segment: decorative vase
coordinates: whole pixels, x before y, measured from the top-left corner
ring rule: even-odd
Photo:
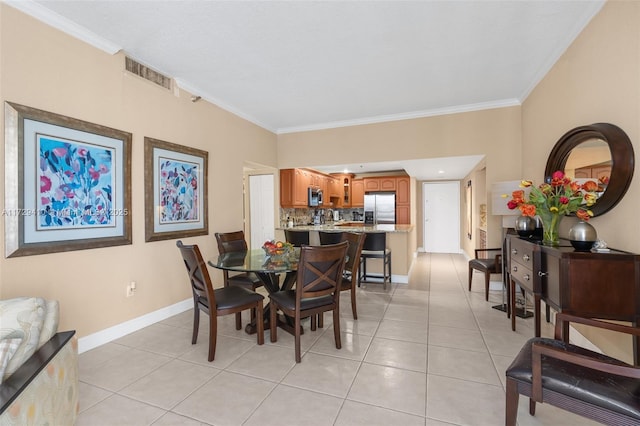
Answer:
[[[515,229],[519,236],[527,238],[534,234],[536,224],[536,220],[529,216],[520,216],[515,219]]]
[[[542,222],[543,234],[542,238],[542,242],[544,245],[555,246],[559,246],[559,226],[561,221],[564,216],[556,212],[546,211],[541,209],[537,212]]]
[[[597,233],[594,227],[587,222],[581,221],[572,226],[569,232],[569,238],[572,245],[576,251],[590,251],[597,238]]]

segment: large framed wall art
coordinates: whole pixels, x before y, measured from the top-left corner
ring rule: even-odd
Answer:
[[[132,134],[126,132],[5,101],[5,204],[3,212],[5,224],[5,257],[14,257],[131,244],[131,148]]]
[[[146,137],[144,141],[145,199],[145,238],[147,242],[188,237],[208,234],[207,172],[208,162],[208,152],[197,149]]]

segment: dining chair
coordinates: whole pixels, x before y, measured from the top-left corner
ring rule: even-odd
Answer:
[[[295,289],[276,292],[269,295],[270,301],[270,326],[271,342],[277,342],[277,311],[281,310],[285,315],[294,318],[295,358],[297,364],[301,362],[300,340],[301,336],[301,319],[307,317],[315,318],[319,314],[329,311],[333,311],[333,323],[335,344],[337,349],[341,348],[339,308],[340,291],[346,257],[348,242],[344,241],[335,245],[315,246],[303,245],[300,250]]]
[[[367,259],[383,259],[382,271],[383,289],[386,289],[386,284],[388,280],[391,284],[391,250],[386,247],[386,232],[372,232],[366,234],[362,251],[360,258],[362,262],[360,275],[358,279],[358,287],[361,281],[365,281],[373,275],[367,274]]]
[[[248,252],[248,247],[243,230],[225,233],[215,233],[219,254],[221,255],[233,252]],[[228,270],[223,270],[223,278],[224,286],[237,285],[247,288],[254,291],[259,287],[263,285],[262,282],[255,273],[234,273],[230,274]],[[236,313],[236,329],[242,328],[241,319],[241,313]],[[255,320],[255,310],[251,310],[251,321]]]
[[[360,263],[360,259],[363,248],[366,233],[343,232],[341,238],[349,243],[347,251],[347,258],[343,275],[341,287],[341,291],[350,291],[352,312],[354,320],[357,320],[356,295],[356,290]]]
[[[321,245],[325,245],[334,244],[338,243],[342,241],[342,232],[334,232],[322,231],[318,231],[319,240]]]
[[[536,403],[546,403],[605,424],[616,425],[640,425],[640,367],[628,364],[616,358],[569,343],[569,323],[577,323],[587,327],[595,327],[614,332],[627,334],[636,338],[640,335],[640,328],[560,313],[556,314],[555,339],[537,337],[528,340],[506,371],[506,401],[505,426],[516,426],[519,394],[530,397],[529,412],[531,416],[535,415]]]
[[[483,249],[475,249],[475,258],[468,261],[468,290],[471,291],[473,275],[475,269],[484,273],[485,287],[485,300],[488,301],[490,278],[491,274],[500,274],[503,272],[502,261],[502,248],[487,248]]]
[[[303,245],[309,245],[309,231],[297,231],[289,229],[285,229],[285,240],[291,244],[296,247],[300,247]]]
[[[230,314],[236,314],[248,309],[255,309],[259,319],[263,314],[263,296],[242,286],[230,286],[214,289],[207,268],[197,245],[184,245],[179,239],[176,244],[180,251],[189,276],[194,302],[194,316],[192,340],[192,344],[196,344],[198,335],[200,311],[205,312],[209,317],[209,341],[208,362],[214,361],[217,337],[217,317]],[[261,346],[264,342],[264,326],[262,321],[257,321],[257,343]]]

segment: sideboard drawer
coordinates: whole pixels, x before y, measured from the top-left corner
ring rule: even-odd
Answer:
[[[530,269],[533,267],[533,258],[534,245],[527,241],[516,238],[512,238],[510,246],[510,260],[513,262],[517,262],[526,267]]]
[[[512,260],[510,264],[510,270],[511,278],[530,292],[534,292],[534,281],[532,269],[528,266]]]

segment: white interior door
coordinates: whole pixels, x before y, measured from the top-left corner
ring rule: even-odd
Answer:
[[[429,252],[444,253],[460,253],[460,185],[458,181],[452,182],[431,182],[423,184],[423,197],[424,233],[423,238],[425,251]]]
[[[274,200],[274,176],[270,174],[266,175],[250,175],[249,177],[250,231],[251,229],[250,248],[260,248],[264,242],[275,238],[275,218],[274,213],[275,209]]]

